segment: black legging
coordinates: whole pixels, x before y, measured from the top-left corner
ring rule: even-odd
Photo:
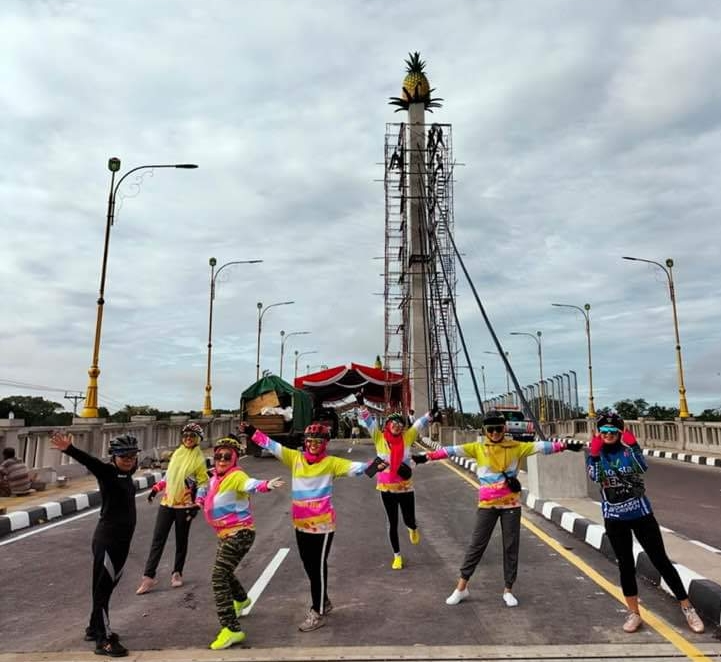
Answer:
[[[144,570],[144,575],[149,577],[154,578],[168,537],[172,526],[175,525],[175,554],[173,571],[182,574],[187,554],[189,534],[192,520],[194,515],[193,511],[198,509],[182,508],[176,508],[160,505],[157,513],[151,546]]]
[[[94,635],[98,642],[108,638],[112,632],[109,619],[109,603],[111,595],[121,576],[129,552],[130,540],[111,540],[105,543],[100,537],[94,537],[92,543],[93,562],[92,585],[92,609],[87,633]]]
[[[678,600],[686,600],[688,596],[678,572],[666,554],[664,543],[659,526],[653,514],[631,520],[604,520],[605,528],[618,561],[622,594],[627,597],[638,595],[633,548],[633,533],[653,564]]]
[[[308,533],[296,530],[296,538],[301,559],[310,582],[311,586],[312,608],[319,614],[324,614],[324,604],[329,601],[327,589],[327,579],[328,575],[327,560],[335,532],[324,533]]]
[[[388,521],[388,530],[390,542],[394,553],[399,554],[400,548],[398,530],[398,508],[400,507],[401,514],[405,525],[410,529],[416,529],[417,527],[415,516],[415,503],[414,492],[394,492],[382,491],[381,496],[382,502],[385,509]]]

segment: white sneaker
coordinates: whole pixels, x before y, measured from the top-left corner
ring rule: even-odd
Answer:
[[[510,592],[504,592],[502,596],[503,600],[507,607],[514,607],[518,606],[518,601],[516,597]]]
[[[451,605],[456,605],[468,598],[470,594],[467,588],[461,591],[456,588],[453,592],[446,600],[446,604]]]

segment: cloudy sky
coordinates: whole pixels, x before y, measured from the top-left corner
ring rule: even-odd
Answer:
[[[294,302],[265,312],[261,366],[279,372],[280,332],[311,331],[287,340],[284,377],[294,376],[293,351],[312,352],[299,359],[299,372],[355,361],[370,364],[383,349],[382,257],[384,246],[383,146],[386,123],[403,120],[386,101],[399,93],[408,51],[419,50],[427,62],[428,76],[444,104],[431,118],[454,126],[456,241],[522,385],[537,381],[538,365],[534,340],[508,333],[542,331],[545,375],[577,371],[582,403],[588,391],[584,318],[550,303],[590,304],[596,406],[638,396],[663,405],[678,405],[672,314],[665,276],[659,268],[621,260],[624,254],[662,262],[672,256],[688,399],[692,412],[721,405],[721,268],[718,227],[721,198],[721,4],[689,0],[645,2],[580,0],[406,2],[306,0],[235,1],[129,0],[124,2],[4,0],[0,5],[0,144],[5,162],[0,174],[0,397],[21,393],[50,397],[73,409],[62,390],[84,392],[91,358],[109,181],[108,157],[118,156],[124,171],[145,164],[198,163],[198,170],[156,169],[138,191],[129,177],[119,190],[116,222],[111,233],[100,363],[100,403],[113,411],[128,403],[177,410],[202,408],[208,333],[209,256],[226,261],[262,259],[262,264],[228,267],[218,284],[213,329],[213,405],[230,409],[255,378],[257,303]],[[464,331],[477,365],[484,364],[488,391],[505,391],[505,374],[491,342],[468,288],[461,280],[457,297]],[[462,376],[466,410],[475,410],[469,378]],[[18,383],[59,390],[20,388]]]

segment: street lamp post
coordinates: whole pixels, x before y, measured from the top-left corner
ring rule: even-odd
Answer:
[[[284,330],[280,330],[281,341],[280,364],[280,371],[279,375],[281,379],[283,375],[284,353],[284,347],[285,343],[289,337],[296,335],[306,335],[312,333],[309,331],[305,331],[293,332],[286,334]]]
[[[596,413],[594,403],[593,391],[592,370],[591,340],[590,323],[590,311],[591,307],[589,303],[585,303],[583,307],[569,304],[552,303],[551,306],[572,308],[581,312],[585,320],[585,330],[587,341],[588,370],[589,378],[588,418],[596,418]]]
[[[510,383],[508,370],[506,368],[506,384],[507,386],[506,391],[507,395],[510,395]],[[490,351],[488,350],[483,352],[483,353],[500,356],[500,353],[495,351]],[[509,353],[507,350],[505,353],[506,358],[509,359]]]
[[[287,301],[283,302],[279,302],[268,305],[264,309],[262,302],[257,303],[258,316],[257,339],[256,377],[257,382],[260,378],[260,348],[262,325],[262,319],[266,311],[274,307],[285,305],[290,305],[296,303],[293,301]]]
[[[546,395],[543,386],[543,373],[542,350],[542,345],[541,341],[542,333],[539,329],[535,334],[524,332],[510,332],[510,335],[521,336],[521,335],[530,337],[537,343],[539,366],[541,388],[540,403],[540,414],[539,418],[541,423],[546,422]]]
[[[627,260],[645,262],[659,267],[665,274],[667,278],[669,294],[672,306],[673,319],[675,338],[675,346],[677,369],[679,400],[679,418],[684,419],[690,417],[686,397],[679,330],[676,306],[675,289],[673,280],[672,269],[674,264],[673,259],[667,258],[664,265],[656,261],[639,258],[624,256],[623,259]]]
[[[216,258],[212,257],[208,260],[211,268],[210,281],[210,292],[209,315],[208,333],[207,354],[207,366],[205,392],[203,407],[203,417],[212,417],[212,408],[211,393],[212,389],[211,382],[211,369],[212,335],[213,305],[215,294],[215,283],[220,273],[224,268],[232,265],[261,263],[264,260],[254,260],[232,261],[224,264],[216,270],[215,269],[217,262]]]
[[[483,392],[484,404],[487,399],[486,383],[485,374],[485,366],[481,364],[481,372],[482,378]]]
[[[298,369],[298,364],[299,358],[306,355],[318,353],[317,350],[308,351],[299,353],[297,349],[295,352],[295,361],[294,380],[297,379]]]
[[[165,168],[194,169],[199,167],[195,164],[166,164],[144,165],[130,169],[115,182],[116,174],[120,169],[121,161],[116,157],[111,157],[108,162],[108,168],[111,173],[111,179],[109,191],[100,284],[97,305],[96,324],[94,340],[92,364],[88,371],[89,379],[84,406],[80,416],[84,418],[98,418],[98,401],[97,397],[99,370],[99,357],[104,301],[104,296],[107,268],[110,231],[114,221],[116,194],[122,182],[131,174],[140,170],[148,169]]]

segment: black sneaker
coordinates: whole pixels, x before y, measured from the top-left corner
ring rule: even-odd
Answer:
[[[103,655],[113,657],[123,657],[128,655],[128,650],[118,641],[117,637],[112,636],[97,643],[95,650],[95,655]]]
[[[91,641],[95,641],[97,642],[99,638],[95,631],[89,627],[87,627],[84,636],[84,640],[89,642]],[[111,633],[107,640],[112,641],[119,642],[119,635],[116,633]]]

